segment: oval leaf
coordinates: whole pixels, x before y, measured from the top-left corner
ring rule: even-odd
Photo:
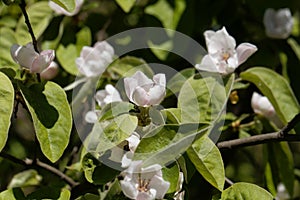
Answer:
[[[136,0],[116,0],[116,3],[122,8],[124,12],[128,13],[134,5]]]
[[[38,39],[48,26],[52,17],[53,17],[51,8],[49,6],[47,1],[41,1],[35,3],[28,7],[27,11],[31,25],[33,29],[35,35]],[[29,32],[28,34],[28,29],[24,21],[25,21],[24,16],[22,16],[19,20],[16,29],[16,37],[19,44],[24,45],[29,42],[31,42],[31,38]]]
[[[9,79],[4,73],[0,72],[0,106],[1,104],[0,111],[0,151],[2,150],[6,143],[8,135],[8,133],[11,121],[11,116],[13,112],[14,98],[14,89]]]
[[[300,112],[299,104],[293,93],[293,92],[288,83],[284,78],[273,70],[261,67],[254,67],[244,72],[240,75],[242,79],[250,82],[256,85],[261,92],[270,100],[275,109],[277,114],[284,124],[287,124],[294,116]]]
[[[200,174],[212,185],[219,190],[222,191],[224,186],[225,180],[225,174],[223,162],[221,155],[218,148],[215,145],[211,140],[211,139],[206,136],[200,138],[192,144],[192,146],[187,150],[187,154],[193,163]]]
[[[3,27],[1,28],[0,29],[0,36],[1,34],[0,41],[0,68],[5,67],[13,67],[14,69],[18,69],[19,67],[13,60],[10,53],[9,49],[10,49],[12,45],[17,43],[17,41],[15,37],[14,31],[9,28]]]
[[[60,86],[55,83],[48,81],[44,87],[43,91],[37,90],[33,90],[33,92],[42,92],[42,94],[35,93],[33,96],[25,87],[21,87],[22,94],[24,98],[32,117],[34,126],[36,132],[37,138],[41,146],[42,151],[44,154],[50,161],[55,162],[60,158],[68,144],[72,126],[72,117],[70,108],[64,90]],[[37,97],[42,97],[38,99]]]
[[[146,134],[141,140],[134,154],[134,160],[143,160],[144,166],[149,166],[153,164],[157,164],[164,165],[174,161],[192,144],[196,137],[200,137],[204,135],[208,128],[208,124],[184,124],[180,125],[168,125],[160,126]]]
[[[243,182],[239,183],[236,183],[234,184],[230,187],[223,191],[221,198],[221,200],[226,200],[230,199],[239,200],[250,200],[248,199],[255,200],[273,200],[273,197],[269,192],[262,188],[256,185],[248,183],[244,183]]]

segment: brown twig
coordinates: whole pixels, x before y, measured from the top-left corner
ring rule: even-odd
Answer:
[[[52,166],[39,160],[35,160],[35,163],[34,160],[26,158],[25,160],[20,159],[8,154],[4,153],[5,152],[0,152],[0,156],[13,162],[24,166],[36,166],[44,169],[59,177],[63,180],[73,188],[79,184],[76,182],[71,178],[59,170]]]
[[[277,141],[300,141],[300,135],[298,134],[288,134],[296,125],[296,124],[300,122],[300,113],[299,113],[284,127],[279,131],[277,132],[270,133],[252,136],[250,137],[225,141],[217,143],[217,147],[220,149],[224,148],[228,148],[229,149],[238,147],[249,146],[260,144]]]

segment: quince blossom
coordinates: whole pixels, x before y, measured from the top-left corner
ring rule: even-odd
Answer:
[[[255,92],[254,91],[251,101],[251,105],[255,113],[261,115],[265,117],[275,124],[278,128],[281,128],[283,125],[281,121],[277,115],[275,110],[273,106],[267,97],[261,95]]]
[[[241,43],[236,49],[236,42],[234,38],[227,33],[225,26],[220,30],[215,32],[210,30],[204,32],[208,54],[204,56],[200,64],[196,64],[195,67],[196,69],[206,71],[213,72],[217,72],[226,75],[232,73],[236,68],[247,60],[257,49],[255,45],[248,43]]]
[[[122,100],[118,91],[115,87],[110,84],[105,85],[105,89],[97,91],[95,95],[95,99],[100,107],[102,108],[106,105],[113,102],[121,102]],[[94,123],[98,121],[98,110],[91,110],[93,111],[88,111],[85,116],[85,121],[89,123]]]
[[[130,199],[142,200],[146,200],[163,199],[163,198],[167,191],[170,186],[170,183],[164,180],[162,176],[161,166],[157,164],[144,168],[142,168],[142,161],[132,161],[131,165],[123,172],[126,174],[123,181],[122,179],[120,182],[123,193]]]
[[[279,9],[278,12],[271,8],[269,8],[265,11],[263,20],[265,27],[266,34],[268,37],[280,39],[286,39],[290,34],[292,30],[294,24],[290,9],[288,8]]]
[[[76,58],[76,64],[80,73],[89,78],[91,77],[95,77],[100,75],[105,71],[107,67],[113,60],[114,50],[112,46],[105,41],[103,41],[95,43],[94,47],[92,47],[84,46],[81,51],[80,56],[81,57]]]
[[[49,67],[53,60],[55,56],[55,54],[54,50],[45,50],[40,53],[37,53],[34,49],[33,45],[29,42],[26,46],[22,46],[15,44],[11,47],[11,55],[14,61],[19,64],[23,67],[29,69],[31,73],[40,73],[47,69]]]
[[[146,107],[153,105],[158,105],[164,98],[166,91],[165,93],[166,79],[165,74],[157,74],[153,76],[153,80],[149,79],[143,72],[137,71],[132,77],[128,77],[124,79],[125,88],[126,94],[130,101],[134,103],[139,106]]]
[[[95,98],[97,102],[100,107],[103,107],[108,104],[114,102],[121,102],[122,100],[118,91],[115,87],[110,84],[107,84],[105,87],[105,89],[97,91],[95,97]]]
[[[59,69],[57,63],[53,61],[52,61],[48,67],[40,73],[41,78],[45,79],[46,80],[50,80],[54,78],[57,74]]]
[[[75,8],[73,12],[69,12],[67,11],[59,5],[52,1],[48,1],[50,2],[48,4],[50,8],[58,14],[60,15],[61,14],[68,16],[73,16],[77,14],[79,12],[82,5],[84,1],[85,0],[75,0]]]

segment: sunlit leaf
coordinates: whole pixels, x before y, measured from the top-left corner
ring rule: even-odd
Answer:
[[[31,169],[15,174],[8,186],[8,188],[24,187],[29,186],[34,186],[38,185],[41,182],[42,178],[38,173],[36,170]]]
[[[212,76],[208,76],[200,77],[195,76],[188,79],[183,85],[179,93],[178,100],[178,106],[181,110],[181,117],[182,123],[189,122],[211,122],[217,119],[225,107],[229,96],[233,86],[234,79],[234,75],[222,79],[217,75],[212,74]]]
[[[11,188],[13,189],[9,189],[4,191],[0,193],[0,200],[26,200],[26,199],[23,192],[22,192],[21,188]]]
[[[195,138],[203,136],[208,129],[208,125],[202,124],[184,124],[180,125],[168,125],[160,126],[152,130],[143,137],[140,142],[134,154],[134,160],[144,160],[143,164],[146,166],[153,164],[157,164],[164,165],[168,163],[176,160],[181,154],[185,152],[195,139]]]
[[[282,76],[278,74],[273,70],[261,67],[255,67],[241,73],[241,78],[250,82],[256,85],[261,92],[268,98],[274,107],[277,114],[284,124],[288,123],[295,115],[299,113],[300,109],[299,104],[296,99],[293,92],[288,83]]]
[[[70,44],[66,47],[64,47],[61,43],[58,48],[56,52],[56,54],[57,58],[64,70],[65,70],[72,75],[76,76],[78,73],[78,69],[75,63],[75,59],[78,57],[76,45],[72,44]]]
[[[75,0],[51,0],[54,2],[59,5],[63,8],[69,12],[72,12],[75,8]]]
[[[50,161],[55,162],[60,158],[68,144],[72,126],[72,117],[70,108],[64,90],[60,86],[55,83],[48,81],[44,87],[37,85],[33,85],[30,89],[23,86],[21,87],[22,93],[31,114],[38,141],[39,141],[43,153]]]
[[[14,98],[14,89],[12,84],[8,77],[4,74],[5,73],[0,72],[0,106],[1,104],[0,111],[0,151],[3,149],[6,143],[8,135],[9,128],[11,123],[11,117],[13,112]]]
[[[18,69],[19,67],[13,60],[10,53],[10,49],[12,45],[17,43],[17,40],[16,40],[14,31],[10,29],[5,27],[1,27],[0,30],[0,36],[1,34],[0,41],[0,68],[5,67],[11,67],[14,69]]]
[[[90,46],[91,44],[92,39],[91,30],[87,27],[83,27],[76,35],[76,41],[77,55],[79,55],[84,45],[85,46]]]
[[[137,0],[116,0],[116,3],[122,8],[124,12],[128,13],[134,5],[136,1]]]
[[[166,167],[162,168],[163,176],[163,178],[164,180],[169,182],[170,184],[170,186],[167,192],[168,193],[172,193],[176,192],[177,187],[179,179],[179,174],[180,170],[177,164],[175,163],[174,165],[170,167]]]
[[[273,197],[269,192],[262,188],[254,184],[239,182],[241,183],[236,183],[222,192],[221,200],[227,200],[231,199],[238,200],[250,200],[248,199],[255,200],[273,200]]]
[[[192,145],[187,151],[187,154],[193,163],[200,174],[212,185],[219,190],[222,191],[224,186],[225,180],[225,174],[223,162],[221,155],[221,154],[215,144],[208,137],[204,136],[195,141]]]
[[[49,6],[47,1],[42,1],[34,3],[27,8],[27,11],[32,28],[36,38],[39,38],[45,30],[49,24],[53,16],[52,13],[53,12]],[[27,44],[28,42],[32,42],[30,34],[28,33],[28,29],[25,23],[25,20],[23,15],[19,20],[18,24],[16,28],[16,36],[18,43],[18,44],[23,45]]]

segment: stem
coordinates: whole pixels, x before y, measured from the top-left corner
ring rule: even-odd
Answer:
[[[27,167],[28,166],[37,166],[46,170],[61,178],[62,179],[73,188],[79,184],[73,180],[73,179],[66,175],[64,173],[50,165],[47,164],[39,160],[34,160],[26,158],[25,160],[22,160],[11,155],[7,154],[3,152],[0,152],[0,157],[2,157],[13,162]]]
[[[19,5],[19,6],[21,9],[25,19],[25,22],[28,28],[28,30],[31,36],[34,49],[38,54],[39,52],[37,46],[37,41],[34,34],[30,21],[28,15],[26,11],[26,4],[25,0],[21,0],[20,4]]]
[[[296,125],[300,120],[300,113],[299,113],[284,127],[279,131],[277,132],[270,133],[252,136],[247,138],[236,139],[217,143],[217,146],[219,149],[226,148],[230,149],[233,148],[245,146],[250,146],[259,144],[263,144],[268,142],[281,141],[300,141],[300,135],[298,134],[288,134]]]

